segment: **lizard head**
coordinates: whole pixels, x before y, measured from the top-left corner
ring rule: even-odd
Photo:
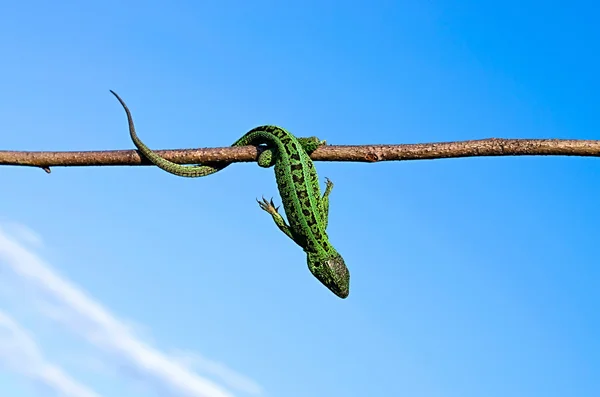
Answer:
[[[349,295],[349,283],[350,275],[343,259],[336,251],[332,254],[326,255],[322,255],[315,253],[307,253],[307,261],[309,269],[316,278],[337,296],[343,299]]]

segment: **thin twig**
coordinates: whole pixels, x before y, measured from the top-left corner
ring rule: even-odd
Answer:
[[[527,139],[512,139],[490,138],[489,139],[434,143],[387,145],[323,146],[312,153],[311,158],[316,161],[339,161],[366,162],[414,160],[486,156],[577,156],[600,157],[600,140]],[[0,165],[28,166],[44,168],[49,173],[50,167],[63,166],[121,166],[152,165],[147,160],[142,158],[136,150],[113,150],[104,151],[54,152],[34,151],[0,151]],[[166,159],[181,164],[195,164],[202,163],[211,164],[256,161],[258,153],[264,149],[247,146],[241,147],[165,150],[155,151]]]

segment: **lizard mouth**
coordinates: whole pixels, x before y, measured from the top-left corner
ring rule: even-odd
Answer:
[[[328,286],[329,289],[337,296],[342,299],[344,299],[348,297],[349,295],[349,288],[340,288],[340,287],[336,285],[337,286]]]

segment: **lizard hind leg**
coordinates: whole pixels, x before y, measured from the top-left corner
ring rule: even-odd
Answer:
[[[275,163],[275,158],[274,153],[272,149],[266,149],[260,153],[258,157],[257,162],[259,166],[264,168],[268,168],[274,165]]]
[[[303,137],[297,138],[298,141],[308,155],[315,151],[318,147],[326,145],[326,141],[313,136],[314,137]]]
[[[302,137],[296,138],[306,153],[310,155],[313,152],[320,146],[326,145],[326,141],[320,139],[316,137]],[[274,165],[276,161],[273,149],[267,148],[260,153],[258,157],[257,162],[259,166],[264,168],[268,168]]]

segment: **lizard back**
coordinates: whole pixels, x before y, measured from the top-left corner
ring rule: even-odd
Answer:
[[[239,146],[265,144],[274,151],[275,174],[285,213],[292,232],[299,245],[306,251],[327,253],[331,252],[333,248],[329,242],[324,226],[323,211],[320,198],[321,194],[317,174],[313,162],[296,137],[281,127],[267,126],[254,127],[231,146]]]

